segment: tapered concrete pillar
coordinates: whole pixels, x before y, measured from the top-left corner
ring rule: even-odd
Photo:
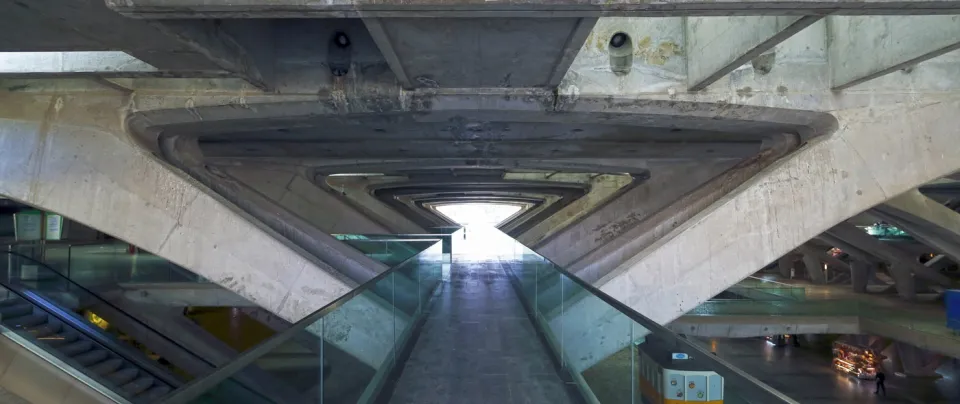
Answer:
[[[811,281],[816,284],[826,284],[826,277],[823,269],[823,265],[819,259],[811,255],[804,254],[802,260],[808,276]]]
[[[895,342],[894,344],[901,367],[900,371],[909,377],[938,378],[942,376],[936,372],[945,359],[944,356],[905,343]]]
[[[875,269],[869,264],[862,261],[853,261],[850,265],[853,290],[858,293],[866,293],[866,288],[872,272]]]
[[[778,259],[777,263],[780,276],[786,279],[792,279],[793,275],[794,260],[788,255]]]
[[[895,280],[895,286],[898,296],[905,300],[911,301],[916,300],[916,282],[913,275],[909,269],[899,264],[892,264],[888,267],[889,275]]]

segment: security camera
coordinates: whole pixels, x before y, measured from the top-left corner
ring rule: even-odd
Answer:
[[[347,34],[342,31],[336,31],[332,37],[329,44],[327,61],[333,76],[338,77],[345,76],[349,71],[351,60],[351,41]]]

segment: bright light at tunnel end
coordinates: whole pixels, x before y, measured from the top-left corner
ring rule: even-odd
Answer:
[[[454,203],[450,204],[437,205],[436,210],[448,218],[464,226],[479,226],[492,227],[496,226],[520,211],[522,207],[516,204],[494,203]]]

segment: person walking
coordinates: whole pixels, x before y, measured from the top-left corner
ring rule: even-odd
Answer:
[[[884,396],[886,396],[886,391],[884,381],[885,383],[885,375],[882,371],[878,371],[876,375],[876,387],[875,394],[879,394],[882,389],[882,391]]]

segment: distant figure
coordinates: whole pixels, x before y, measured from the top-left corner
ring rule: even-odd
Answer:
[[[882,391],[884,396],[886,395],[885,384],[884,385],[885,379],[885,375],[882,371],[878,371],[876,377],[876,389],[875,394],[879,394],[882,389]]]

